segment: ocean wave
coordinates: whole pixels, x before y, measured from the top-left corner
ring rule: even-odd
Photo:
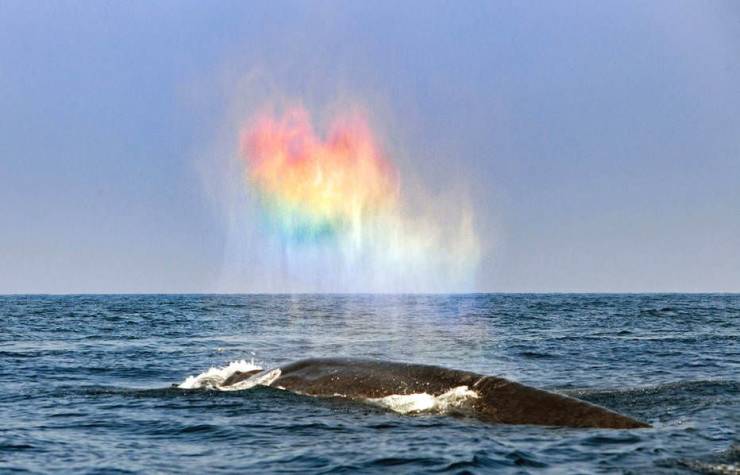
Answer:
[[[723,451],[703,458],[693,459],[683,459],[665,460],[658,463],[658,465],[670,468],[687,468],[695,472],[710,475],[736,475],[740,474],[740,444],[732,444],[729,448]]]
[[[715,380],[692,380],[673,382],[655,385],[636,387],[605,389],[582,389],[562,390],[561,392],[573,397],[584,398],[593,398],[615,396],[644,396],[648,395],[653,396],[661,395],[674,396],[679,393],[700,394],[732,394],[740,391],[740,381],[721,379]]]

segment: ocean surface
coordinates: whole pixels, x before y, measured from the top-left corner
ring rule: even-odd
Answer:
[[[536,295],[479,294],[442,296],[246,295],[0,296],[0,473],[352,473],[738,473],[740,465],[740,295]],[[349,356],[432,364],[506,377],[523,383],[579,397],[651,423],[654,428],[637,430],[593,430],[487,424],[476,420],[423,412],[409,415],[340,398],[316,399],[262,386],[242,391],[177,388],[187,378],[237,362],[269,368],[304,357]]]

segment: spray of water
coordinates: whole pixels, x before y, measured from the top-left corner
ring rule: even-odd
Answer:
[[[367,109],[356,105],[332,109],[326,121],[316,121],[317,114],[297,102],[280,107],[258,107],[239,122],[235,167],[231,168],[231,180],[237,173],[239,193],[231,198],[232,232],[237,235],[226,259],[240,264],[241,291],[296,292],[444,292],[473,290],[475,273],[480,256],[480,243],[474,224],[474,215],[464,201],[448,194],[443,198],[424,191],[412,177],[404,176],[380,135],[373,130]]]

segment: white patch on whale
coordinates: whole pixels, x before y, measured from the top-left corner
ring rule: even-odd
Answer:
[[[391,395],[380,398],[370,398],[366,400],[368,403],[388,409],[401,414],[440,413],[444,414],[455,413],[464,413],[470,406],[473,400],[479,398],[478,393],[468,388],[468,386],[459,386],[453,388],[437,397],[427,393],[419,393],[404,395]]]

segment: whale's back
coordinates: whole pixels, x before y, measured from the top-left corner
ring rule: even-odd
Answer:
[[[484,377],[473,388],[480,396],[477,407],[479,417],[492,422],[511,424],[527,424],[589,428],[604,428],[621,429],[650,427],[648,424],[591,403],[567,396],[535,388],[497,377]]]
[[[403,395],[425,393],[437,396],[457,386],[472,386],[483,377],[474,373],[443,368],[435,366],[350,358],[317,358],[302,360],[280,367],[281,375],[272,385],[296,392],[317,396],[328,396],[339,395],[358,398],[378,398],[393,395]]]
[[[407,395],[425,393],[437,397],[457,387],[465,386],[479,394],[474,406],[476,417],[491,422],[511,424],[530,424],[575,427],[616,428],[631,428],[650,427],[644,423],[596,405],[570,397],[534,388],[502,378],[428,365],[348,358],[319,358],[302,360],[280,367],[281,374],[271,385],[302,394],[327,397],[338,396],[363,400],[381,398],[396,395]]]

